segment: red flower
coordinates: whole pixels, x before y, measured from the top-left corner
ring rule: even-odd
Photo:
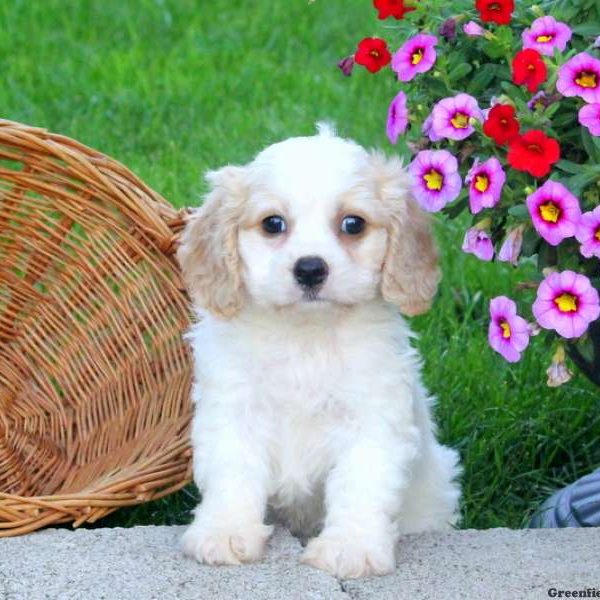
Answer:
[[[505,25],[510,23],[515,6],[514,0],[476,0],[476,7],[480,14],[482,21],[487,22],[493,22],[501,25]]]
[[[387,43],[382,38],[365,38],[359,43],[358,48],[355,54],[355,62],[366,67],[371,73],[375,73],[391,62],[391,55],[387,47]]]
[[[533,49],[525,49],[518,52],[514,57],[512,63],[512,80],[517,85],[526,85],[530,93],[534,93],[542,83],[546,81],[547,77],[547,68],[540,53]]]
[[[496,104],[489,112],[488,117],[483,126],[483,132],[489,137],[493,139],[499,145],[503,145],[509,142],[519,134],[520,129],[520,125],[515,116],[515,109],[512,105]]]
[[[403,19],[406,13],[415,10],[414,7],[406,7],[403,0],[373,0],[373,5],[379,11],[378,18],[382,20],[392,16],[397,19]]]
[[[560,160],[560,145],[556,140],[545,135],[544,131],[538,130],[532,130],[521,136],[517,136],[510,144],[508,152],[508,162],[515,169],[526,172],[535,177],[544,177],[551,171],[551,165]]]

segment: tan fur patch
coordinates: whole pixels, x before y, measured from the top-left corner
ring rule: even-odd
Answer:
[[[237,246],[237,236],[240,218],[245,200],[245,193],[243,179],[243,168],[229,166],[207,175],[207,179],[213,188],[206,197],[202,206],[190,219],[184,231],[177,257],[182,269],[183,277],[192,298],[196,305],[224,318],[230,318],[238,312],[243,302],[244,292],[241,274],[241,263]]]
[[[379,197],[386,209],[388,216],[388,248],[383,267],[381,290],[384,299],[398,306],[404,315],[413,316],[427,311],[430,307],[437,290],[441,275],[438,264],[438,255],[431,229],[431,218],[415,202],[409,195],[409,179],[400,161],[396,158],[388,159],[378,153],[372,153],[373,177],[376,183]]]

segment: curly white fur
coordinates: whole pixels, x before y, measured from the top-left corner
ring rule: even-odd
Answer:
[[[407,196],[406,176],[400,164],[338,137],[326,126],[317,136],[291,139],[270,147],[246,167],[227,167],[209,176],[213,189],[186,229],[178,257],[200,318],[188,336],[195,355],[194,416],[192,432],[195,480],[204,497],[183,540],[185,553],[209,564],[236,564],[260,559],[272,527],[265,524],[268,509],[296,533],[312,537],[302,561],[343,578],[388,573],[395,567],[394,551],[398,534],[450,527],[456,521],[459,490],[455,480],[459,470],[456,452],[438,444],[430,414],[431,400],[421,384],[419,357],[411,345],[411,331],[398,310],[409,316],[427,309],[440,279],[428,219]],[[293,265],[303,256],[321,256],[329,266],[329,275],[316,296],[309,297],[293,277]],[[348,214],[360,214],[368,222],[365,233],[355,238],[340,234],[339,219]],[[263,218],[273,214],[283,215],[289,227],[284,235],[268,236],[259,227]]]

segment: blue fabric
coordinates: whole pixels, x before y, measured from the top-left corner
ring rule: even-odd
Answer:
[[[529,525],[530,528],[584,527],[600,527],[600,468],[592,473],[578,480],[572,484],[558,491],[545,501],[536,512]]]

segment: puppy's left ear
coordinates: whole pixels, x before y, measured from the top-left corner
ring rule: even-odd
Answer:
[[[383,205],[388,225],[388,247],[383,267],[381,287],[382,296],[385,300],[398,306],[401,312],[409,317],[426,312],[430,307],[437,290],[441,275],[438,264],[438,254],[432,232],[430,216],[420,208],[410,194],[410,177],[398,158],[388,158],[378,153],[372,153],[371,158],[371,167],[378,194]]]

